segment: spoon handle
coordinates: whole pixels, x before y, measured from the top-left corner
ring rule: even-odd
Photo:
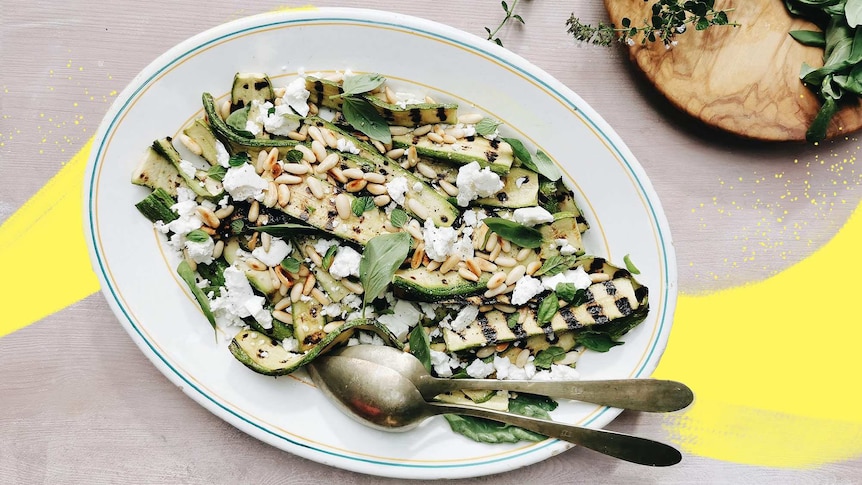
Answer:
[[[573,443],[604,454],[637,464],[653,466],[670,466],[681,462],[682,456],[678,450],[666,444],[649,439],[606,430],[588,428],[514,414],[505,412],[454,404],[435,403],[430,403],[436,414],[459,414],[488,419],[513,425],[550,437]]]
[[[425,398],[430,399],[439,394],[453,390],[476,389],[514,391],[570,399],[624,409],[651,412],[668,412],[686,408],[693,400],[693,392],[685,385],[679,382],[667,380],[649,379],[598,380],[594,381],[531,381],[480,379],[438,379],[429,377],[420,381],[419,388]]]

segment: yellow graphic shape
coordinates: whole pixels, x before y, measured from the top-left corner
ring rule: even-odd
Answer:
[[[0,226],[0,259],[3,263],[0,291],[4,302],[0,324],[0,337],[25,326],[66,307],[97,291],[99,284],[90,264],[83,231],[83,186],[84,172],[92,143],[92,138],[58,173],[23,206]]]
[[[858,257],[862,233],[862,206],[858,207],[834,238],[808,258],[766,280],[702,296],[684,295],[679,300],[668,348],[654,376],[685,381],[696,393],[695,405],[685,413],[670,419],[669,426],[681,446],[691,453],[729,461],[770,466],[805,467],[862,455],[862,390],[855,375],[862,365],[862,318],[858,277],[862,272],[862,258]]]
[[[862,259],[856,257],[862,236],[862,209],[858,208],[835,238],[809,258],[764,281],[703,296],[682,295],[679,300],[671,339],[655,376],[680,380],[692,386],[697,396],[692,408],[667,418],[665,425],[673,440],[688,453],[732,462],[770,466],[800,468],[862,456],[862,393],[853,376],[862,363],[857,348],[862,338],[862,322],[857,305],[855,275],[862,274]],[[0,336],[34,322],[97,291],[99,284],[90,266],[82,225],[84,171],[92,139],[50,182],[0,227],[0,257],[6,266],[1,289],[5,301],[16,303],[4,307]],[[44,297],[50,284],[51,298]]]

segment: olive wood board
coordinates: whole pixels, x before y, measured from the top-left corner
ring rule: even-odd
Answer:
[[[698,32],[691,25],[685,33],[676,35],[677,45],[668,48],[660,41],[642,44],[639,36],[634,45],[628,46],[630,57],[651,83],[676,107],[707,124],[746,138],[769,141],[803,141],[808,127],[820,108],[819,98],[801,83],[799,75],[803,61],[814,67],[823,66],[822,49],[801,45],[787,34],[792,30],[819,30],[811,22],[790,16],[782,0],[717,0],[715,9],[728,11],[729,20],[740,26],[714,26]],[[636,0],[603,0],[611,21],[619,27],[622,17],[630,18],[633,26],[643,25],[643,19],[651,18],[652,1]],[[862,127],[862,108],[856,99],[843,106],[833,119],[828,129],[827,138],[832,138],[852,132]]]

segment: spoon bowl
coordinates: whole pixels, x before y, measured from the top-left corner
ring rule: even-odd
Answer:
[[[410,354],[391,347],[374,345],[356,345],[342,348],[332,354],[373,362],[398,372],[411,381],[427,401],[440,394],[455,390],[475,389],[490,390],[504,390],[565,398],[612,407],[649,412],[668,412],[683,409],[692,403],[694,396],[690,388],[683,384],[675,381],[652,379],[637,379],[566,381],[529,381],[486,379],[442,379],[431,376],[420,361]]]
[[[631,462],[653,466],[669,466],[681,461],[681,453],[671,446],[651,440],[610,431],[585,428],[562,423],[471,406],[439,403],[426,401],[411,380],[395,370],[371,361],[338,355],[326,355],[317,358],[306,367],[316,385],[340,410],[360,423],[383,431],[405,431],[410,430],[429,417],[440,414],[459,414],[494,420],[510,424],[551,437],[574,443],[593,450]]]

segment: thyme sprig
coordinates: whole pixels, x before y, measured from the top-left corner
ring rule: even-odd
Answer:
[[[508,23],[513,20],[520,22],[523,26],[525,22],[521,15],[514,13],[519,0],[514,0],[510,6],[505,0],[501,0],[501,4],[505,14],[504,18],[500,23],[493,31],[488,27],[484,28],[487,34],[487,39],[494,42],[502,47],[503,45],[501,40],[497,35],[502,28]]]
[[[739,26],[739,24],[729,21],[728,14],[734,9],[718,10],[714,9],[714,0],[659,0],[652,5],[650,18],[643,19],[643,24],[637,27],[629,17],[621,18],[621,27],[601,22],[596,26],[581,22],[573,13],[566,22],[567,30],[576,40],[596,45],[609,46],[616,40],[633,46],[639,36],[641,44],[660,41],[668,48],[676,44],[676,36],[685,32],[691,27],[699,31],[705,30],[713,26]]]

